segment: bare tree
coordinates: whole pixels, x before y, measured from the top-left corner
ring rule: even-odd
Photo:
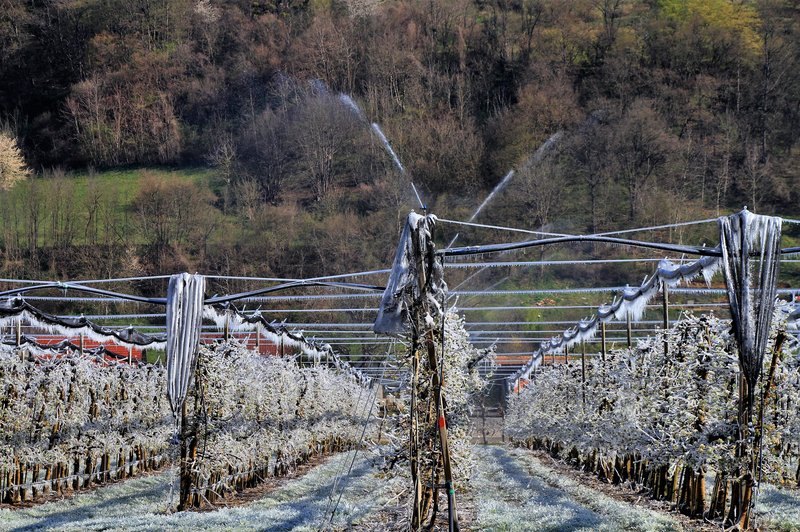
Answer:
[[[343,158],[350,143],[355,124],[352,114],[335,99],[326,94],[308,98],[299,110],[297,119],[293,124],[293,139],[300,156],[299,162],[309,179],[318,201],[327,194],[333,185],[336,174],[336,165],[340,158]]]
[[[653,184],[657,172],[665,166],[674,150],[674,140],[668,132],[665,122],[647,101],[639,100],[630,107],[616,126],[611,151],[618,166],[621,178],[627,191],[628,199],[629,221],[635,221],[639,213],[639,208],[649,187]]]

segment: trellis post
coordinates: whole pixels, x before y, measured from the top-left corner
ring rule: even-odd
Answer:
[[[631,315],[629,310],[626,314],[626,320],[627,342],[627,347],[630,348],[632,347],[632,330]]]
[[[586,403],[586,392],[585,390],[586,376],[585,360],[586,356],[586,341],[584,340],[582,341],[581,362],[581,378],[582,400],[584,407]]]
[[[402,335],[410,333],[410,360],[412,364],[409,433],[409,460],[413,487],[410,529],[414,530],[431,529],[436,519],[438,491],[441,487],[440,480],[443,476],[448,505],[449,531],[459,530],[456,508],[443,387],[444,378],[436,350],[437,341],[441,338],[444,356],[444,336],[435,334],[440,326],[435,319],[445,309],[431,303],[444,295],[443,265],[437,262],[433,237],[435,217],[418,215],[412,212],[407,218],[394,259],[390,277],[383,295],[373,330],[379,334]]]
[[[603,366],[605,366],[607,349],[606,344],[606,323],[601,321],[601,359]]]
[[[429,328],[425,335],[425,345],[428,357],[428,363],[434,396],[436,416],[436,423],[439,435],[441,458],[447,493],[450,532],[458,529],[458,524],[447,428],[440,375],[435,349],[435,334],[433,329]],[[414,305],[411,312],[415,322],[412,327],[415,340],[411,345],[418,345],[418,332],[426,322],[425,318],[429,315],[427,292],[430,290],[427,269],[434,264],[435,258],[433,254],[432,234],[424,250],[420,240],[420,229],[419,224],[415,231],[410,234],[416,253],[417,281],[420,298]],[[412,518],[412,528],[421,526],[421,515],[417,515],[418,519],[415,523]],[[433,232],[432,224],[429,231]]]
[[[669,350],[669,345],[667,337],[667,332],[669,329],[669,289],[665,282],[662,287],[663,293],[663,327],[665,336],[664,337],[664,353],[667,357]]]

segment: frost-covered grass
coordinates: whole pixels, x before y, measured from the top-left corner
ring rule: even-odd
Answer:
[[[176,479],[173,471],[145,478],[135,479],[67,499],[20,510],[0,510],[0,531],[52,530],[75,531],[110,530],[142,531],[147,530],[316,530],[321,527],[335,476],[350,465],[352,452],[337,455],[308,471],[305,475],[285,482],[261,499],[244,506],[199,513],[195,512],[165,513],[170,504],[170,485]],[[333,523],[334,528],[351,528],[377,511],[389,498],[391,489],[386,482],[377,478],[364,454],[359,453]]]
[[[679,522],[654,511],[616,500],[559,474],[541,463],[537,458],[522,450],[496,446],[476,447],[479,466],[473,479],[472,487],[475,492],[477,521],[475,528],[481,530],[506,531],[522,530],[531,531],[561,531],[630,530],[655,531],[684,530]]]
[[[765,529],[777,531],[800,531],[800,490],[792,489],[780,489],[771,485],[763,485],[762,490],[757,499],[756,512],[756,525]]]

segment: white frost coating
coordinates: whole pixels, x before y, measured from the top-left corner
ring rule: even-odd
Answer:
[[[637,460],[655,466],[705,468],[708,473],[720,473],[731,479],[739,463],[733,459],[739,442],[737,413],[739,365],[729,322],[710,315],[697,317],[687,312],[669,331],[663,331],[631,348],[610,351],[603,360],[596,356],[586,360],[585,373],[581,364],[557,364],[537,372],[531,385],[510,397],[505,418],[506,435],[521,443],[530,438],[559,443],[564,452],[559,457],[573,456],[573,446],[583,458],[590,454],[598,460],[607,460],[613,469],[615,456],[635,453]],[[788,485],[793,483],[798,467],[800,435],[800,410],[783,406],[800,404],[800,359],[797,346],[785,342],[774,367],[769,401],[764,404],[764,442],[770,442],[762,457],[763,481]],[[788,304],[776,310],[767,350],[771,353],[779,331],[783,330]],[[757,382],[755,396],[763,396],[767,378]],[[771,355],[763,360],[764,375],[769,374],[772,361]],[[758,502],[765,502],[763,491]],[[796,525],[781,530],[798,529]]]
[[[665,286],[672,287],[679,285],[681,281],[689,282],[701,274],[709,285],[714,274],[719,271],[721,260],[717,257],[703,257],[697,261],[684,265],[677,265],[666,259],[660,262],[653,276],[645,279],[640,287],[626,287],[616,295],[611,303],[599,307],[596,316],[582,319],[576,326],[568,329],[563,333],[542,344],[522,368],[508,377],[507,385],[510,389],[518,379],[529,379],[532,370],[541,364],[545,354],[571,347],[583,341],[589,341],[595,337],[601,323],[630,318],[632,322],[640,321],[650,300]]]
[[[351,463],[353,452],[335,455],[296,478],[284,479],[272,490],[255,500],[244,505],[201,512],[168,512],[174,470],[118,483],[69,498],[18,509],[0,509],[0,530],[14,529],[76,531],[81,532],[111,530],[142,531],[148,530],[171,531],[217,531],[221,530],[254,531],[274,530],[317,531],[329,514],[328,492],[342,470]],[[381,511],[388,505],[397,505],[397,496],[404,486],[396,480],[388,480],[371,466],[369,459],[358,456],[332,525],[335,530],[353,529],[378,524]]]
[[[745,209],[738,213],[718,219],[720,232],[720,246],[723,255],[722,259],[734,332],[738,343],[740,364],[751,391],[758,379],[774,312],[777,294],[782,218],[756,215]],[[759,259],[758,277],[754,277],[750,258],[754,253]]]
[[[476,446],[478,468],[471,483],[475,492],[482,495],[476,498],[475,519],[475,528],[481,530],[515,530],[542,531],[562,530],[599,531],[669,531],[682,529],[680,522],[675,518],[635,504],[616,500],[602,492],[570,479],[558,470],[553,469],[526,450],[505,448],[500,446]]]
[[[284,330],[278,330],[266,323],[258,310],[249,315],[231,308],[220,311],[211,306],[206,306],[203,311],[204,318],[214,322],[217,328],[221,330],[227,328],[230,332],[245,331],[256,331],[268,341],[294,351],[298,351],[318,362],[326,358],[333,363],[335,367],[349,374],[361,384],[366,385],[371,382],[371,378],[366,376],[339,357],[330,344],[320,344],[307,339],[300,333],[294,333]]]
[[[431,238],[436,219],[435,215],[421,216],[411,211],[403,228],[387,285],[381,300],[377,317],[373,327],[374,332],[380,334],[400,334],[405,332],[408,321],[408,311],[412,301],[419,300],[422,296],[419,290],[416,257],[425,255],[433,245]],[[429,293],[426,294],[427,300],[437,317],[443,313],[440,303],[441,297],[447,289],[443,279],[443,273],[439,262],[434,261],[428,275]],[[416,232],[418,236],[416,245],[411,235]]]
[[[50,316],[28,305],[25,301],[17,299],[8,301],[3,310],[9,314],[0,317],[0,327],[16,327],[17,320],[50,334],[71,337],[76,337],[82,335],[91,340],[101,344],[111,342],[129,348],[138,348],[147,347],[155,349],[164,349],[166,344],[155,339],[157,337],[142,335],[131,327],[123,329],[115,329],[99,326],[82,318],[65,318],[60,321],[64,323],[58,323],[55,316]],[[132,338],[138,337],[139,342],[131,342],[124,340],[125,336]],[[80,325],[81,321],[86,325]]]
[[[198,350],[202,324],[205,283],[205,276],[183,273],[171,276],[168,287],[166,312],[168,393],[173,414],[178,417],[184,402],[192,377]]]

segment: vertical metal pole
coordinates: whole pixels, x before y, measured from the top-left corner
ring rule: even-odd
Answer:
[[[223,333],[223,338],[226,343],[229,339],[230,329],[229,320],[229,316],[226,315],[226,316]]]
[[[261,328],[257,327],[256,328],[256,335],[255,340],[256,346],[256,350],[258,354],[261,354],[260,330],[260,329]]]
[[[85,346],[84,335],[82,332],[79,337],[79,351],[81,355],[83,355]]]
[[[632,330],[631,317],[630,312],[626,312],[627,328],[627,344],[628,348],[632,347]]]
[[[128,364],[132,364],[132,352],[133,348],[132,345],[129,345],[128,348]]]
[[[663,327],[665,332],[664,347],[664,352],[665,356],[668,355],[669,347],[667,338],[666,333],[669,329],[669,293],[668,286],[664,283],[662,287],[663,291]]]

